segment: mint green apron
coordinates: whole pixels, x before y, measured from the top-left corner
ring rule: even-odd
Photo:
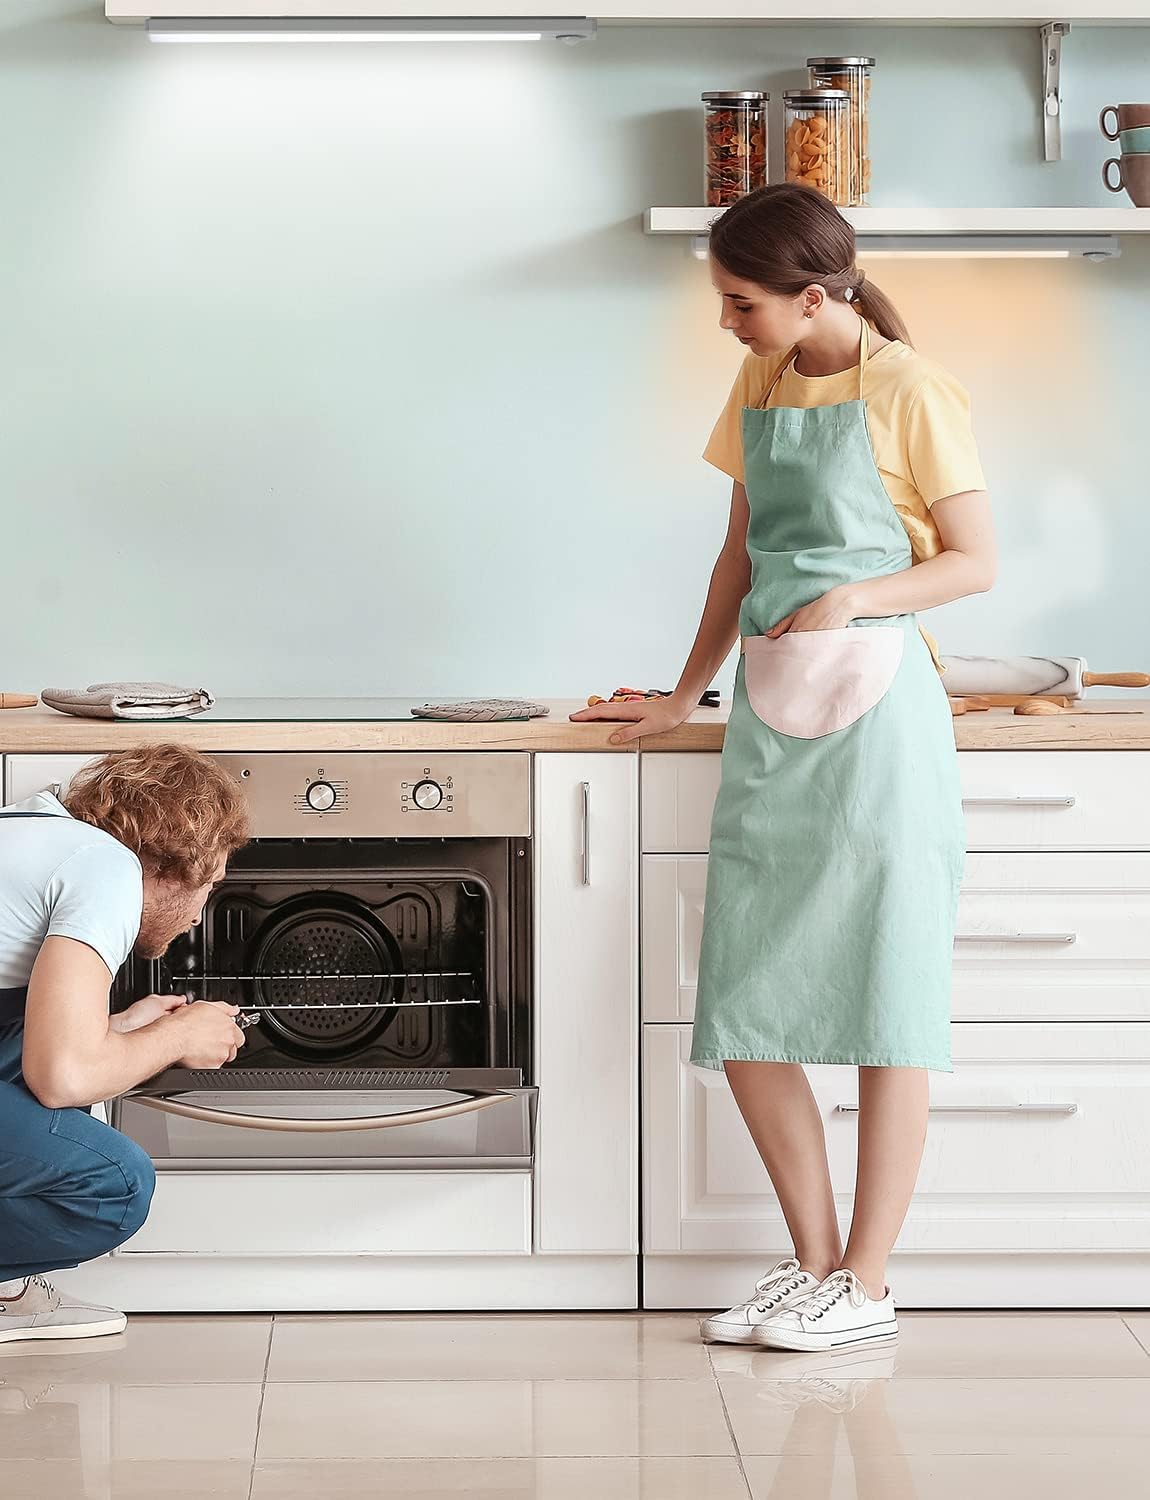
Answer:
[[[950,1072],[950,1006],[953,935],[965,844],[956,750],[947,696],[913,613],[853,621],[843,629],[764,635],[777,621],[836,586],[901,571],[913,563],[908,538],[874,462],[862,394],[870,331],[860,319],[859,398],[811,409],[767,408],[783,366],[759,408],[742,411],[751,585],[739,615],[743,642],[722,756],[721,784],[713,816],[691,1061],[715,1069],[728,1059],[921,1067]]]

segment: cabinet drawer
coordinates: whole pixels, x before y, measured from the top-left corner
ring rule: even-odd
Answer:
[[[1100,751],[1039,752],[1014,751],[960,752],[959,760],[968,850],[1029,850],[1150,849],[1150,799],[1145,794],[1150,771],[1150,752]]]
[[[641,757],[641,846],[644,853],[705,853],[709,847],[711,818],[719,786],[721,755],[710,753],[661,753]]]
[[[952,1015],[956,1021],[1150,1020],[1150,854],[1077,853],[1063,854],[968,854],[956,923]],[[642,867],[642,1011],[645,1022],[673,1022],[693,1020],[707,869],[706,855],[644,855]]]
[[[1017,1026],[964,1024],[955,1027],[955,1072],[930,1074],[931,1112],[922,1169],[896,1249],[947,1252],[1150,1251],[1150,1156],[1145,1149],[1145,1122],[1150,1111],[1150,1024]],[[645,1026],[645,1249],[654,1253],[789,1253],[791,1243],[780,1208],[722,1073],[690,1066],[690,1026]],[[828,1065],[807,1069],[826,1133],[831,1176],[844,1236],[849,1228],[857,1143],[857,1068]]]
[[[1079,854],[967,854],[956,925],[952,1014],[956,1020],[1032,1021],[1039,1020],[1150,1021],[1150,854],[1083,853]]]
[[[117,1254],[210,1254],[234,1256],[528,1254],[531,1249],[532,1178],[524,1172],[392,1172],[160,1173],[149,1219]]]
[[[968,847],[971,851],[1150,850],[1150,752],[1136,751],[961,751],[958,755]],[[653,755],[642,758],[642,846],[644,853],[703,853],[709,846],[710,824],[720,779],[720,756],[714,753]]]

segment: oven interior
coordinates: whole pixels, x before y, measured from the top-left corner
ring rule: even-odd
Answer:
[[[308,1069],[309,1075],[357,1070],[508,1070],[506,1080],[530,1084],[530,841],[504,838],[441,840],[256,840],[234,855],[224,879],[209,898],[201,924],[176,940],[159,960],[135,960],[116,1005],[150,992],[183,992],[192,1000],[227,1001],[259,1020],[246,1029],[244,1048],[219,1074]]]

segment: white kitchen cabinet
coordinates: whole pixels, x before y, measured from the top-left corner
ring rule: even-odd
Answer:
[[[967,855],[956,926],[952,1015],[955,1021],[1150,1020],[1150,854],[1079,853],[1063,854],[1000,853]],[[706,855],[644,855],[642,863],[642,1012],[645,1023],[693,1021],[707,869]]]
[[[642,909],[641,965],[642,1013],[644,1022],[693,1021],[708,863],[706,855],[643,855],[641,871]]]
[[[45,754],[7,755],[4,765],[5,773],[4,803],[21,801],[43,790],[55,788],[65,792],[73,775],[98,756]]]
[[[638,1253],[638,756],[628,755],[551,753],[535,756],[536,1080],[539,1087],[536,1188],[536,1249],[542,1252]]]
[[[953,1074],[932,1073],[930,1122],[921,1173],[895,1252],[1003,1253],[1150,1252],[1150,1154],[1146,1150],[1146,1122],[1150,1115],[1150,1025],[967,1025],[955,1027]],[[645,1134],[645,1251],[725,1254],[753,1252],[763,1259],[790,1253],[791,1242],[781,1210],[722,1073],[689,1064],[691,1027],[651,1025],[644,1028]],[[832,1181],[845,1240],[854,1185],[857,1123],[857,1068],[825,1065],[808,1073],[824,1125]]]
[[[531,1182],[528,1174],[511,1172],[238,1172],[161,1172],[148,1218],[142,1228],[115,1253],[119,1257],[158,1254],[276,1257],[527,1255],[531,1249]]]
[[[959,751],[958,758],[969,851],[1150,850],[1150,799],[1145,795],[1150,778],[1150,751]],[[642,786],[642,846],[645,853],[705,853],[719,784],[720,756],[714,753],[672,753],[644,756]]]

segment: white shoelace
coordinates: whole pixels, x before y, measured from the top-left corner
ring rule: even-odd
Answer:
[[[743,1310],[748,1310],[753,1307],[761,1311],[767,1311],[787,1292],[801,1284],[797,1276],[799,1265],[797,1259],[792,1258],[778,1263],[768,1274],[759,1280],[752,1295],[738,1306]]]
[[[845,1267],[832,1273],[810,1294],[792,1305],[790,1310],[804,1317],[817,1319],[832,1308],[844,1295],[848,1295],[853,1306],[857,1308],[863,1306],[867,1299],[867,1293],[853,1272]]]

